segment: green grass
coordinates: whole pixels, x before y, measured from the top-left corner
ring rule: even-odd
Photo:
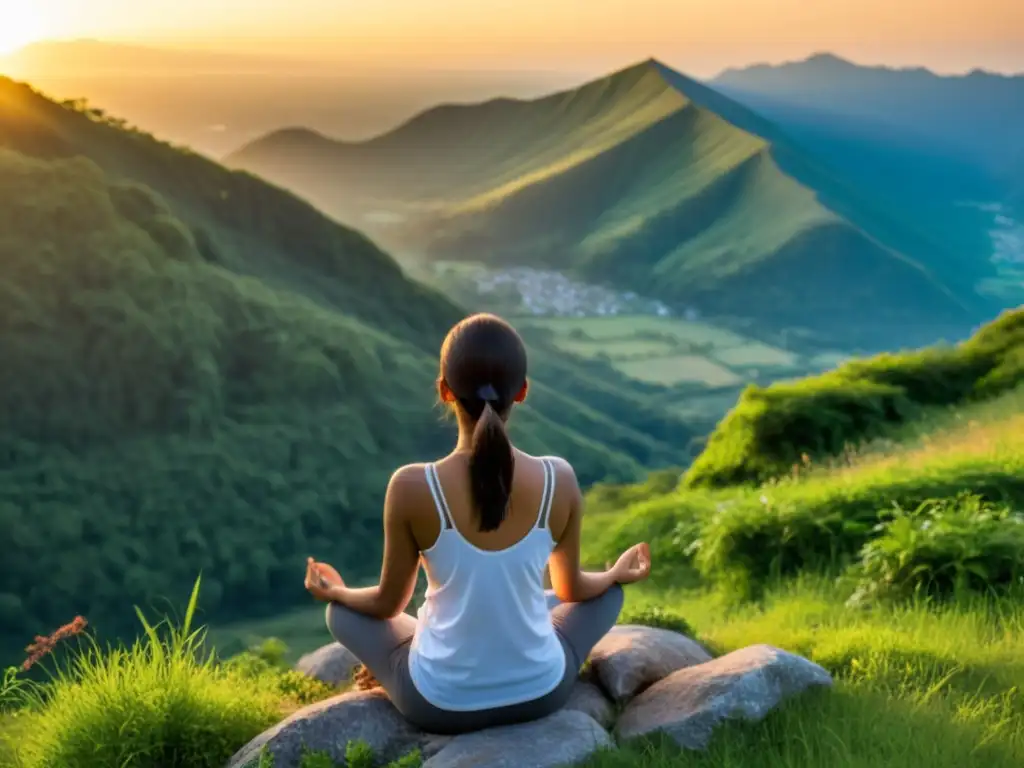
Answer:
[[[702,641],[719,653],[763,641],[803,655],[831,670],[837,681],[834,691],[812,693],[781,708],[759,724],[731,724],[718,731],[707,754],[686,756],[658,738],[591,759],[587,768],[622,766],[855,766],[1015,766],[1024,760],[1024,487],[1024,389],[968,408],[937,410],[894,435],[830,465],[804,467],[794,478],[757,488],[696,491],[665,487],[602,489],[590,495],[595,511],[586,530],[586,559],[597,564],[639,538],[650,541],[656,569],[650,582],[629,592],[629,610],[638,614],[654,609],[686,621]],[[918,502],[937,499],[918,511]]]
[[[979,765],[1010,768],[1024,761],[1024,531],[1019,511],[1024,505],[1024,389],[966,408],[936,409],[903,430],[828,465],[810,464],[788,480],[751,488],[689,491],[678,488],[679,470],[656,473],[642,486],[601,485],[589,493],[584,552],[586,561],[599,564],[641,538],[651,543],[656,568],[650,581],[630,588],[622,620],[688,631],[717,653],[766,642],[805,656],[828,669],[837,680],[833,690],[812,692],[786,704],[759,724],[730,723],[717,731],[706,754],[684,754],[663,739],[640,740],[586,761],[586,768],[681,765],[782,768]],[[31,706],[3,725],[8,737],[25,736],[26,768],[53,765],[37,755],[61,754],[61,765],[76,766],[87,734],[101,745],[140,708],[125,749],[189,758],[189,765],[213,765],[271,719],[328,692],[302,688],[278,666],[295,656],[272,643],[223,665],[204,655],[188,627],[194,599],[181,632],[149,636],[132,648],[86,655],[27,702]],[[289,628],[288,640],[306,649],[328,641],[320,608],[309,608],[262,625],[220,626],[211,633],[216,645],[235,638],[237,647]],[[199,754],[188,724],[202,722],[208,753]],[[908,540],[894,526],[931,520]],[[322,758],[310,755],[303,768],[320,768]],[[872,517],[884,525],[849,525]],[[938,499],[918,512],[916,503]],[[230,684],[232,700],[221,698]]]
[[[710,437],[705,451],[687,473],[688,487],[717,487],[741,483],[759,482],[785,475],[806,456],[820,462],[869,440],[875,439],[920,416],[922,408],[953,405],[983,400],[1024,382],[1024,309],[1007,311],[958,346],[940,346],[914,352],[851,361],[821,376],[765,387],[749,387]]]
[[[843,606],[843,594],[824,582],[807,581],[771,590],[761,604],[739,608],[718,603],[714,598],[651,584],[638,601],[632,592],[629,600],[663,606],[689,621],[703,641],[722,652],[761,641],[804,655],[831,670],[837,682],[833,690],[810,693],[783,706],[760,724],[730,723],[715,734],[707,754],[684,754],[659,738],[586,761],[587,768],[686,766],[737,768],[905,767],[981,765],[1010,768],[1024,761],[1024,614],[1020,599],[1001,601],[979,599],[948,608],[917,604],[853,611]]]

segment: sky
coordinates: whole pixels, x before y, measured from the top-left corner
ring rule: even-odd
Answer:
[[[4,0],[0,0],[0,53],[40,39],[87,38],[343,61],[369,71],[388,68],[555,70],[597,71],[653,56],[696,76],[709,76],[728,66],[801,59],[814,52],[829,51],[863,64],[922,65],[940,72],[959,72],[978,67],[1005,72],[1024,72],[1024,0],[361,0]]]

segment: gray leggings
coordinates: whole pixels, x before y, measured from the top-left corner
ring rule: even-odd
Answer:
[[[409,673],[408,662],[410,646],[416,627],[416,619],[404,613],[387,621],[360,614],[337,603],[329,603],[326,613],[327,626],[335,640],[350,650],[368,669],[387,692],[394,705],[409,722],[427,732],[438,734],[456,734],[539,719],[560,710],[567,702],[583,664],[596,644],[616,623],[624,602],[623,587],[615,585],[602,595],[586,602],[561,604],[550,590],[546,594],[555,629],[566,657],[566,671],[562,680],[554,690],[540,698],[519,704],[483,710],[453,712],[437,708],[423,697],[416,688]]]

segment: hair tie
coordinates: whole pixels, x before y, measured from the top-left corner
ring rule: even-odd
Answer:
[[[495,389],[491,384],[487,384],[480,387],[477,391],[477,397],[484,402],[497,402],[499,398]]]

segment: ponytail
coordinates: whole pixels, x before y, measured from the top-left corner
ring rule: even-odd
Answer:
[[[473,501],[479,515],[479,531],[484,532],[497,530],[506,517],[512,486],[514,463],[513,449],[500,416],[490,402],[485,401],[483,409],[475,425],[469,461],[470,487]]]

